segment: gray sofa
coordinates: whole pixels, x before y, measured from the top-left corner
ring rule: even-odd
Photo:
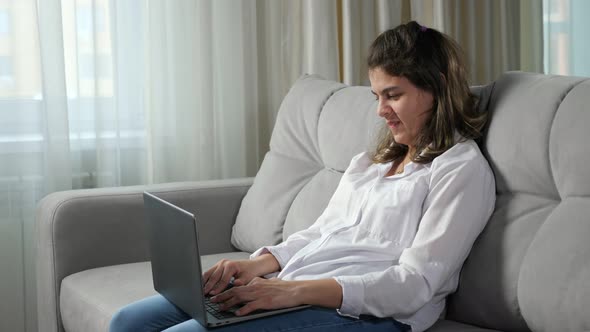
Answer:
[[[37,263],[39,331],[106,331],[111,317],[121,306],[154,293],[149,265],[141,193],[150,190],[196,214],[203,230],[203,265],[209,266],[221,258],[246,258],[249,252],[262,245],[276,243],[290,234],[311,224],[322,211],[352,156],[369,147],[380,122],[375,113],[376,103],[368,87],[352,87],[311,76],[304,76],[294,84],[282,104],[270,144],[270,150],[255,178],[60,192],[49,195],[39,203],[36,222],[38,240]],[[473,89],[481,98],[480,110],[493,114],[481,146],[495,173],[497,184],[497,201],[494,213],[463,267],[458,291],[449,297],[446,315],[428,332],[541,331],[590,331],[590,144],[590,80],[585,78],[550,76],[510,71],[489,85]]]

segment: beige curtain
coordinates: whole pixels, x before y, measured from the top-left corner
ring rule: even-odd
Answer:
[[[268,144],[281,101],[295,80],[303,74],[318,74],[327,79],[340,80],[338,36],[338,2],[334,0],[325,1],[309,0],[300,1],[282,0],[263,0],[256,2],[257,39],[256,44],[258,51],[258,92],[259,108],[258,125],[261,145],[259,151],[261,161],[268,148]]]
[[[505,71],[512,70],[519,70],[537,72],[543,72],[543,48],[542,5],[541,0],[525,0],[519,1],[499,0],[468,1],[464,0],[448,0],[439,2],[439,8],[432,13],[436,17],[430,21],[428,16],[423,17],[425,22],[431,21],[433,25],[453,37],[462,45],[470,66],[471,79],[473,84],[482,84],[493,80]]]
[[[538,72],[543,71],[542,54],[543,47],[542,12],[542,0],[511,1],[507,0],[378,0],[276,1],[268,0],[264,2],[267,18],[280,13],[281,18],[275,18],[281,28],[262,33],[280,35],[275,45],[282,46],[281,50],[269,54],[269,61],[281,61],[289,69],[274,73],[281,75],[274,82],[281,80],[286,84],[293,81],[301,72],[315,73],[353,85],[368,84],[365,61],[367,49],[374,38],[383,31],[410,20],[415,20],[424,25],[435,28],[450,35],[462,45],[469,65],[471,84],[483,84],[495,79],[502,73],[509,70],[520,70]]]

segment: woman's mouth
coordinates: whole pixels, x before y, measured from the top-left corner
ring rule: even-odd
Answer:
[[[386,122],[389,127],[392,128],[397,128],[401,123],[401,121],[397,120],[389,120]]]

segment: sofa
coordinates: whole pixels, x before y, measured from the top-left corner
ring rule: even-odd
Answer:
[[[142,197],[142,191],[151,191],[195,214],[200,226],[202,262],[205,268],[222,258],[235,259],[245,258],[258,247],[277,243],[291,234],[312,224],[325,207],[351,157],[371,147],[382,122],[376,114],[376,102],[368,87],[355,87],[307,75],[296,81],[282,102],[267,153],[256,176],[249,178],[54,192],[40,201],[36,211],[38,327],[40,331],[106,331],[112,316],[122,306],[155,293],[152,283]],[[474,87],[473,92],[480,97],[479,110],[492,114],[483,138],[479,143],[496,176],[497,198],[495,210],[486,227],[476,241],[462,268],[458,290],[448,297],[446,313],[428,332],[543,331],[590,331],[590,153],[590,79],[509,71],[487,86]]]

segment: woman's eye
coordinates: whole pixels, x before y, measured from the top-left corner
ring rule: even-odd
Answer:
[[[393,95],[387,95],[384,97],[388,100],[396,100],[400,98],[401,96],[401,94],[397,94]],[[380,99],[378,95],[376,95],[374,96],[376,101],[380,101],[378,100]]]

